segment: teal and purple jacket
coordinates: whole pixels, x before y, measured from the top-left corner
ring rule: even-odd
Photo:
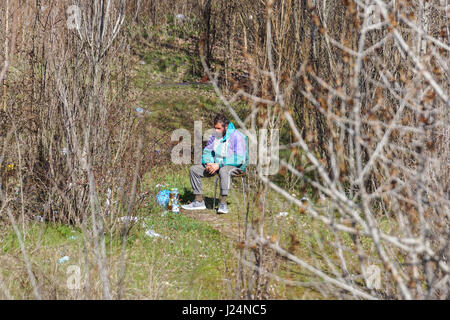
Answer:
[[[248,163],[248,139],[244,134],[237,130],[232,122],[229,122],[225,137],[217,139],[214,134],[210,137],[202,154],[202,164],[205,165],[208,163],[219,163],[220,169],[224,166],[234,166],[240,168],[244,173]]]

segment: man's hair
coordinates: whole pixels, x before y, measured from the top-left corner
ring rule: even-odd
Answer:
[[[227,118],[224,114],[219,114],[215,116],[213,125],[215,125],[219,123],[219,122],[224,126],[228,125],[230,121]]]

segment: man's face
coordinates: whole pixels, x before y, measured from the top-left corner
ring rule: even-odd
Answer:
[[[220,122],[216,124],[215,123],[214,129],[215,127],[216,137],[223,137],[225,133],[228,126],[229,125],[223,126],[221,122]]]

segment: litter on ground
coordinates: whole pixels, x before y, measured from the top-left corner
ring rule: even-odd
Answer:
[[[63,264],[71,259],[70,258],[69,256],[65,256],[61,258],[58,260],[59,265],[60,264]]]
[[[162,235],[157,233],[153,230],[151,229],[149,229],[145,231],[145,234],[150,237],[155,238],[160,238],[168,240],[172,243],[173,243],[173,242],[169,237],[165,236]]]

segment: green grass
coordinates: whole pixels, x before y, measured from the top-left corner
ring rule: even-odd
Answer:
[[[140,62],[137,67],[137,81],[145,82],[147,84],[176,83],[189,82],[198,82],[203,74],[203,69],[199,57],[196,55],[190,54],[187,49],[181,50],[175,46],[175,48],[150,45],[145,45],[139,50],[141,58]]]
[[[232,242],[209,224],[178,214],[168,213],[156,204],[154,195],[161,189],[154,186],[158,183],[164,183],[171,187],[178,187],[183,194],[188,189],[189,181],[186,168],[180,166],[178,170],[168,169],[169,174],[160,168],[155,168],[143,183],[141,188],[151,192],[145,204],[137,213],[141,220],[132,227],[128,234],[126,247],[127,267],[124,299],[230,299],[230,290],[224,285],[224,281],[234,279],[232,274],[235,263],[232,256]],[[70,294],[65,285],[67,278],[67,266],[78,265],[85,271],[83,234],[80,229],[58,224],[30,222],[26,224],[24,242],[32,264],[37,271],[39,280],[44,286],[50,286],[48,299],[71,298]],[[21,286],[18,279],[27,278],[24,268],[16,269],[11,259],[23,261],[17,237],[8,224],[0,227],[0,263],[4,264],[0,274],[3,279],[16,279],[11,282],[10,290],[13,296],[26,299],[32,298],[31,283]],[[109,225],[106,221],[106,230],[105,239],[110,271],[112,291],[116,291],[120,272],[120,263],[123,237],[117,231],[121,228],[116,225]],[[92,276],[95,282],[94,297],[101,297],[101,288],[94,272]],[[59,265],[57,260],[66,255],[70,257],[70,261]],[[163,237],[151,237],[145,234],[150,229]],[[90,269],[95,268],[95,258],[91,255]]]
[[[125,299],[228,299],[234,296],[230,288],[237,279],[235,248],[233,242],[209,223],[190,218],[182,214],[165,213],[155,202],[155,195],[162,189],[155,186],[164,183],[166,188],[178,187],[182,203],[194,200],[189,179],[189,165],[175,165],[168,163],[151,170],[144,179],[140,191],[149,194],[144,206],[139,209],[138,215],[142,220],[131,228],[126,243],[127,272],[125,282]],[[203,131],[209,129],[211,116],[224,109],[211,86],[187,84],[179,86],[179,82],[197,82],[202,75],[198,57],[186,50],[187,46],[176,47],[151,45],[147,43],[136,48],[144,64],[136,64],[134,86],[140,93],[138,104],[154,113],[146,120],[159,132],[168,135],[175,129],[184,128],[193,133],[194,121],[203,121]],[[67,266],[74,264],[85,270],[83,234],[80,229],[62,225],[35,223],[28,223],[26,227],[24,242],[34,270],[50,298],[70,298],[71,294],[65,286]],[[312,232],[318,229],[320,239],[333,242],[333,235],[328,229],[314,221],[310,216],[299,214],[297,207],[270,190],[265,198],[266,208],[265,230],[267,235],[275,235],[283,247],[289,247],[291,234],[298,235],[299,245],[294,253],[306,261],[327,270],[322,254],[326,253],[336,262],[337,257],[334,249],[328,245],[322,253]],[[23,280],[28,278],[23,266],[23,260],[17,237],[7,224],[0,227],[0,275],[5,279],[10,279],[8,286],[15,298],[31,298],[31,284]],[[222,226],[230,226],[230,232],[242,232],[246,214],[242,206],[243,201],[240,180],[235,178],[228,200],[230,213],[219,218],[211,207],[214,190],[215,177],[203,180],[203,188],[209,209],[204,214],[211,217],[216,217]],[[114,226],[107,226],[106,241],[107,254],[110,270],[112,291],[116,292],[119,281],[122,238]],[[323,297],[315,290],[276,283],[272,298],[305,299],[315,299]],[[280,267],[274,272],[279,276],[298,281],[309,281],[312,275],[288,261],[280,261]],[[259,199],[256,195],[254,182],[248,199],[250,220],[259,216]],[[315,201],[313,189],[303,183],[297,183],[289,190],[298,198],[306,196]],[[95,258],[89,254],[93,282],[92,297],[101,298],[102,292],[95,269]],[[173,28],[168,35],[157,29],[145,30],[145,40],[161,36],[170,43],[170,37],[180,31]],[[246,103],[240,102],[233,105],[240,117],[245,118],[250,110]],[[386,232],[391,226],[391,222],[383,217],[380,222]],[[373,243],[368,239],[363,239],[363,246],[368,253]],[[57,260],[65,255],[70,256],[70,262],[60,265]],[[353,246],[349,235],[343,234],[344,242],[349,248]],[[285,182],[284,176],[278,175],[271,178],[278,184]],[[150,229],[163,237],[148,237],[145,232]],[[289,137],[284,129],[281,133],[282,143],[288,141]],[[281,211],[288,212],[288,218],[277,217]],[[288,157],[290,150],[280,152],[283,157]],[[347,259],[351,262],[350,255],[346,253]]]
[[[226,299],[228,293],[224,291],[223,279],[227,277],[226,269],[231,267],[227,264],[230,260],[230,243],[225,237],[205,223],[184,216],[170,213],[162,216],[160,212],[141,212],[142,222],[133,226],[127,239],[126,255],[127,259],[127,275],[125,283],[125,298],[188,299]],[[33,266],[43,274],[49,277],[48,281],[41,279],[43,283],[51,284],[60,297],[65,297],[69,294],[64,285],[67,278],[65,269],[70,265],[77,265],[85,269],[83,254],[83,236],[80,230],[66,226],[41,223],[31,223],[26,226],[27,230],[24,243]],[[107,254],[111,269],[112,289],[116,287],[119,271],[122,242],[122,238],[118,233],[106,233]],[[2,254],[0,260],[13,257],[20,260],[22,256],[17,237],[11,229],[6,227],[1,229],[2,238],[0,245]],[[3,264],[1,275],[3,279],[17,279],[24,276],[24,270],[15,273],[14,267]],[[23,288],[12,285],[10,291],[25,298],[31,298],[31,287]],[[58,263],[58,259],[66,255],[70,256],[70,261],[62,265]],[[144,233],[150,229],[163,237],[150,237]],[[91,264],[95,266],[95,260],[91,260]]]

